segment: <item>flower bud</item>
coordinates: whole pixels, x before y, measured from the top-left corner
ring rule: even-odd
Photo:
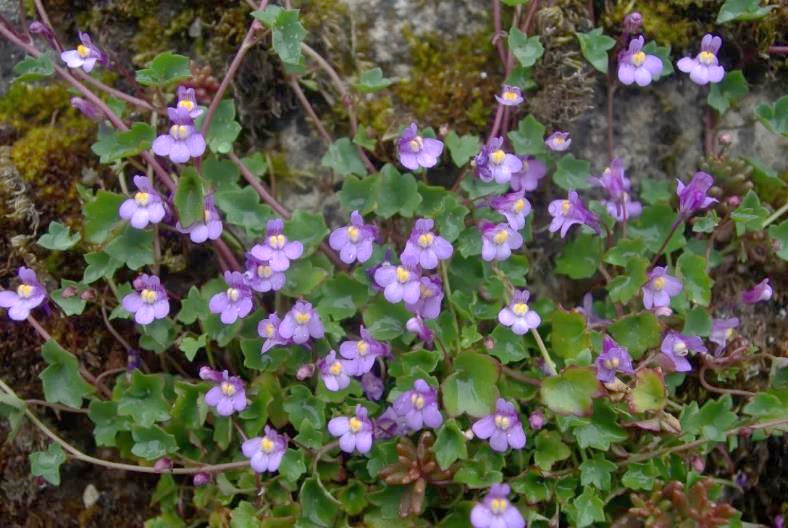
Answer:
[[[540,430],[545,424],[545,417],[541,411],[536,410],[529,415],[528,419],[530,426],[533,430]]]
[[[84,301],[91,301],[95,300],[95,291],[92,289],[86,289],[80,294],[80,298]]]
[[[39,21],[33,21],[29,26],[29,30],[31,34],[41,35],[50,41],[54,36],[53,30],[46,25]]]
[[[673,312],[671,308],[667,306],[659,306],[661,307],[657,307],[653,310],[656,317],[669,317]]]
[[[365,394],[369,399],[377,401],[382,397],[384,390],[384,385],[382,380],[371,372],[366,372],[361,379],[361,384]]]
[[[136,369],[140,367],[141,363],[141,356],[139,350],[133,349],[129,349],[127,355],[127,370],[131,371]]]
[[[78,295],[78,293],[79,293],[77,288],[73,286],[67,286],[61,293],[61,297],[65,299],[72,298]]]
[[[301,366],[297,371],[296,376],[299,381],[302,381],[311,378],[314,374],[316,368],[314,363],[309,363]]]
[[[211,481],[211,476],[205,472],[201,472],[194,475],[193,480],[193,486],[203,486],[207,484]]]
[[[97,121],[101,120],[103,117],[103,113],[97,106],[82,98],[78,97],[72,97],[70,101],[72,107],[76,109],[89,119]]]
[[[172,460],[166,457],[164,457],[157,460],[154,465],[154,470],[159,473],[167,472],[172,469],[173,465]]]
[[[472,429],[469,428],[463,432],[464,435],[467,440],[473,440],[475,436],[472,430]]]
[[[209,380],[214,381],[216,378],[217,372],[207,365],[205,365],[200,368],[199,373],[199,377],[204,380]]]
[[[495,340],[490,336],[488,336],[484,339],[483,343],[486,350],[490,351],[494,348],[495,344]]]
[[[718,137],[718,141],[723,145],[729,145],[731,144],[733,139],[731,134],[728,132],[723,132],[725,133],[721,133]]]
[[[701,457],[696,455],[692,457],[691,461],[691,465],[693,469],[699,473],[703,472],[705,468],[705,461]]]
[[[627,33],[633,34],[638,32],[642,25],[643,21],[642,15],[639,12],[635,11],[625,16],[623,23],[623,30]]]
[[[734,208],[739,206],[741,202],[741,197],[737,195],[733,195],[726,198],[725,201],[726,204]]]

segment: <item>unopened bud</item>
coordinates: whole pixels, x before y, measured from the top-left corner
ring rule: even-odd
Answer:
[[[625,32],[632,34],[638,32],[641,27],[643,23],[643,17],[639,12],[635,11],[625,16],[623,23],[623,28]]]
[[[97,121],[101,120],[103,117],[102,111],[95,105],[80,97],[72,97],[70,101],[72,107],[76,109],[89,119]]]
[[[65,288],[64,288],[62,292],[61,293],[61,297],[65,299],[75,297],[79,292],[77,288],[73,286],[69,286]]]
[[[214,380],[216,372],[208,365],[205,365],[200,368],[199,373],[199,377],[204,380]]]
[[[127,370],[132,371],[140,367],[141,365],[141,355],[139,350],[133,349],[129,349],[127,355]]]
[[[316,368],[314,363],[310,363],[303,365],[297,370],[296,377],[300,381],[302,381],[311,378],[314,374]]]
[[[205,472],[201,472],[194,475],[193,480],[193,486],[203,486],[207,484],[211,481],[211,476]]]
[[[705,468],[705,461],[699,456],[693,456],[691,460],[691,465],[693,469],[699,473],[703,472]]]
[[[737,195],[733,195],[726,198],[725,201],[726,204],[732,207],[737,207],[740,205],[741,201],[741,197]]]
[[[463,434],[468,441],[475,439],[475,435],[472,430],[473,429],[466,429]]]
[[[669,317],[673,312],[671,308],[667,306],[659,306],[661,307],[657,307],[653,310],[656,317]]]
[[[751,436],[754,430],[750,427],[744,427],[739,430],[739,436],[744,437],[742,438],[747,438]]]
[[[84,301],[93,301],[95,298],[95,291],[92,289],[86,289],[80,294],[80,298]]]
[[[674,434],[680,434],[682,431],[681,423],[676,417],[668,413],[664,412],[660,415],[659,421],[660,425],[664,431]]]
[[[159,473],[167,472],[172,469],[173,465],[172,461],[169,458],[165,457],[157,460],[154,466],[154,470]]]
[[[731,144],[733,139],[731,134],[728,132],[724,132],[719,135],[718,138],[719,143],[723,145],[729,145]]]
[[[495,341],[491,336],[487,336],[484,340],[483,343],[485,348],[489,351],[493,349],[495,345]]]
[[[530,427],[534,430],[540,430],[545,424],[545,417],[541,411],[536,410],[531,413],[528,418],[529,423]]]

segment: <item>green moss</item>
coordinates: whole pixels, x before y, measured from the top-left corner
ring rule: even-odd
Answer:
[[[38,85],[18,82],[12,84],[6,93],[0,100],[0,122],[4,122],[14,128],[17,134],[23,134],[32,127],[41,124],[50,122],[53,113],[70,111],[70,95],[62,84],[56,83],[50,83]]]

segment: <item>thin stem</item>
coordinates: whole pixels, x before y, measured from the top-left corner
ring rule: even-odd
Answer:
[[[320,448],[315,455],[312,466],[312,473],[316,480],[318,485],[321,489],[331,501],[340,506],[341,502],[333,496],[323,483],[317,467],[320,460],[326,453],[338,447],[340,442],[334,441]]]
[[[504,109],[504,104],[498,103],[492,127],[488,136],[487,141],[489,143],[491,139],[497,136],[499,130],[503,119]]]
[[[500,0],[492,0],[492,8],[494,28],[494,34],[492,40],[496,47],[502,64],[506,62],[506,53],[502,38],[503,33],[502,24],[502,17]]]
[[[105,92],[113,97],[127,102],[130,104],[147,111],[155,111],[153,105],[147,101],[133,96],[112,87],[91,76],[80,70],[75,70],[76,76],[100,90]]]
[[[106,327],[115,338],[125,349],[127,353],[132,349],[131,345],[120,335],[110,322],[107,316],[105,304],[103,298],[101,300],[101,309],[102,317]]]
[[[607,91],[607,139],[608,159],[613,160],[614,142],[614,127],[613,123],[614,107],[614,94],[617,86],[612,80],[611,74],[608,74]]]
[[[119,368],[110,369],[102,373],[96,377],[97,382],[101,382],[104,378],[109,376],[122,373],[127,371],[127,367],[117,367]]]
[[[682,218],[680,215],[674,222],[668,234],[653,258],[651,262],[649,267],[653,268],[658,261],[667,246],[672,238],[672,237],[682,222]]]
[[[52,339],[51,335],[44,329],[32,315],[28,315],[27,320],[30,325],[34,328],[39,335],[44,341],[48,341]]]
[[[550,375],[553,376],[557,374],[557,370],[556,365],[550,356],[542,339],[537,329],[532,327],[531,333],[535,340],[547,367]]]
[[[762,223],[762,229],[764,229],[777,220],[788,210],[788,202],[787,200],[785,204],[784,204],[778,209]]]
[[[30,405],[34,405],[47,407],[51,408],[55,410],[69,412],[74,413],[87,414],[89,411],[85,409],[76,408],[56,403],[51,403],[43,400],[33,399],[24,400],[25,404]]]
[[[242,269],[241,265],[225,242],[220,238],[212,241],[212,244],[217,253],[227,264],[232,270],[239,271]]]
[[[302,107],[313,123],[324,142],[329,146],[334,142],[330,134],[327,130],[298,83],[297,79],[293,75],[288,79],[288,83],[294,92]]]
[[[770,54],[788,54],[788,45],[774,45],[767,48],[767,52]]]
[[[518,381],[531,385],[536,386],[541,386],[541,382],[537,379],[527,376],[518,371],[508,367],[502,365],[501,370],[506,376]]]
[[[454,330],[457,338],[457,350],[459,354],[461,349],[460,334],[458,319],[452,300],[452,292],[448,275],[448,268],[445,262],[441,260],[440,267],[441,275],[446,298],[452,317]]]
[[[750,391],[717,387],[712,385],[706,380],[705,375],[707,368],[704,364],[699,371],[699,380],[701,384],[707,391],[719,394],[728,394],[748,397],[752,397],[756,395],[756,393]]]

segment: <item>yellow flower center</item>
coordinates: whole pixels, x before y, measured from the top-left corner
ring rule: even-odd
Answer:
[[[283,234],[276,234],[278,235],[273,235],[269,237],[269,245],[275,249],[279,249],[283,248],[287,240],[286,236]]]
[[[272,276],[273,272],[272,268],[268,265],[259,265],[257,268],[257,275],[261,278],[268,278]]]
[[[224,395],[229,396],[233,396],[236,392],[236,390],[235,386],[231,383],[226,381],[221,383],[220,388],[221,391]]]
[[[417,136],[409,142],[410,149],[415,153],[416,152],[420,152],[423,147],[423,140],[421,136]]]
[[[518,96],[516,92],[512,91],[504,91],[502,97],[504,100],[509,101],[513,101],[517,100]]]
[[[509,417],[500,415],[495,415],[495,425],[500,429],[507,429],[511,426],[511,421]]]
[[[84,59],[88,57],[90,53],[90,49],[86,46],[82,44],[81,44],[77,46],[76,50],[79,56]]]
[[[571,208],[571,202],[568,200],[563,200],[561,203],[561,211],[564,215],[568,214]]]
[[[612,370],[618,368],[620,361],[619,359],[614,357],[615,358],[609,358],[604,360],[604,365],[606,369]]]
[[[273,325],[270,323],[266,323],[268,324],[265,324],[263,329],[266,337],[272,337],[274,334],[275,329]]]
[[[566,140],[565,140],[563,136],[559,135],[557,135],[553,137],[553,143],[560,145],[564,144]]]
[[[433,243],[434,239],[434,235],[431,233],[423,233],[418,238],[418,244],[423,248],[429,247]]]
[[[140,296],[145,303],[150,304],[154,303],[157,298],[157,294],[155,290],[144,289],[140,292]]]
[[[424,398],[422,395],[414,393],[411,397],[411,402],[412,406],[419,410],[423,409],[425,402]]]
[[[186,125],[181,125],[173,124],[170,130],[170,134],[177,139],[186,139],[189,135],[189,127]]]
[[[306,324],[311,318],[311,314],[307,312],[297,311],[295,315],[295,319],[298,324],[301,325]]]
[[[398,266],[396,269],[396,277],[398,281],[398,282],[403,283],[407,282],[409,280],[410,276],[410,272],[402,266]]]
[[[360,431],[363,425],[363,422],[359,419],[355,417],[351,417],[349,421],[349,427],[351,432],[356,433]]]
[[[260,444],[261,448],[262,451],[266,453],[270,453],[273,451],[274,447],[274,442],[267,437],[263,437]]]
[[[340,361],[335,361],[330,365],[329,370],[330,374],[336,376],[341,374],[343,370],[343,367]]]
[[[369,349],[369,345],[364,341],[359,341],[357,344],[357,353],[362,356],[366,355]]]
[[[490,154],[490,158],[491,160],[494,164],[499,165],[504,161],[505,157],[505,153],[503,150],[499,149]]]
[[[144,192],[140,191],[135,194],[134,199],[137,205],[145,207],[149,203],[150,199],[149,193]]]
[[[32,285],[26,284],[20,284],[17,288],[17,295],[21,298],[27,299],[32,295],[34,288]]]
[[[634,65],[639,67],[640,66],[644,63],[646,58],[646,54],[642,51],[633,54],[633,55],[631,60]]]
[[[430,298],[434,295],[431,289],[423,285],[420,285],[420,293],[423,298]]]
[[[733,334],[733,328],[728,328],[725,332],[725,336],[726,340],[731,338]]]
[[[501,245],[505,243],[508,239],[509,235],[508,230],[504,229],[500,229],[494,236],[494,241],[497,245]]]
[[[353,226],[349,226],[347,229],[347,233],[349,240],[353,242],[357,242],[360,236],[360,231],[357,227]]]
[[[516,315],[521,316],[525,315],[529,310],[529,306],[525,303],[517,303],[513,305],[512,310]]]
[[[508,500],[504,498],[496,498],[491,501],[490,506],[492,512],[497,515],[503,514],[509,506]]]
[[[213,216],[212,212],[210,210],[206,209],[204,211],[204,222],[207,223],[211,221]]]
[[[181,100],[177,103],[179,108],[184,108],[189,111],[193,110],[195,105],[192,101],[187,99],[188,100]]]
[[[516,213],[520,213],[524,210],[525,206],[525,200],[521,198],[515,201],[512,207],[513,209]]]
[[[653,285],[654,289],[658,290],[658,291],[663,289],[665,287],[666,283],[666,279],[663,277],[658,277],[653,280]]]
[[[705,65],[709,65],[713,64],[714,60],[716,57],[713,52],[706,51],[702,51],[699,55],[698,57],[701,63]]]
[[[235,302],[239,300],[241,293],[239,289],[230,287],[232,288],[227,288],[226,294],[228,298],[231,302]]]
[[[685,342],[680,340],[676,342],[673,348],[674,355],[675,354],[679,356],[686,356],[688,352],[688,348]]]

